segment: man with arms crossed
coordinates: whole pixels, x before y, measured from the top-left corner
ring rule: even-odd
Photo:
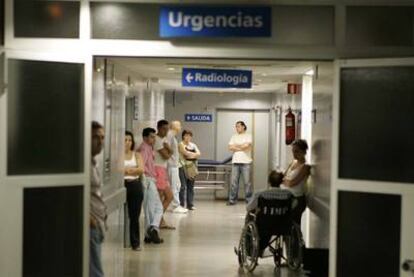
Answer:
[[[233,152],[232,165],[232,169],[231,186],[229,194],[229,199],[227,205],[233,205],[237,203],[238,197],[238,193],[241,176],[242,176],[244,181],[245,187],[245,193],[246,203],[250,202],[253,192],[252,187],[250,179],[250,166],[252,162],[251,154],[252,144],[252,138],[251,134],[246,133],[247,128],[246,124],[242,121],[238,121],[236,124],[236,129],[237,133],[233,135],[229,143],[229,150]]]
[[[167,140],[167,136],[169,129],[169,122],[165,120],[161,120],[157,122],[157,133],[155,142],[154,146],[155,154],[156,185],[158,190],[163,207],[164,213],[173,199],[173,194],[169,183],[168,176],[167,168],[168,160],[172,157],[173,152],[169,145]],[[174,229],[176,228],[165,223],[164,218],[161,218],[160,228],[169,229]]]
[[[145,218],[145,237],[144,242],[148,243],[152,242],[158,244],[164,242],[159,236],[159,226],[163,213],[163,209],[156,185],[156,174],[154,160],[154,154],[153,147],[156,137],[156,130],[152,128],[145,128],[142,133],[143,140],[142,144],[138,148],[144,163],[144,174],[143,178],[144,194],[144,204],[143,202]]]
[[[180,133],[181,129],[181,125],[180,121],[173,121],[170,125],[170,129],[168,133],[167,138],[169,145],[173,153],[168,161],[168,172],[171,188],[173,195],[173,199],[170,206],[172,206],[174,213],[186,213],[189,211],[180,205],[179,193],[181,185],[179,174],[179,169],[181,165],[179,161],[179,157],[178,142],[176,136]]]

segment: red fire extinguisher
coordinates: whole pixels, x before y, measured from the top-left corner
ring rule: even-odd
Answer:
[[[286,145],[290,145],[295,139],[295,131],[296,133],[295,124],[295,116],[292,112],[291,108],[289,106],[288,112],[285,117],[286,129],[285,135],[286,137],[286,141],[285,139]]]

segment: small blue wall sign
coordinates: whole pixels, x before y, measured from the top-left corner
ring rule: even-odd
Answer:
[[[185,122],[212,122],[212,118],[213,118],[212,114],[185,114]]]
[[[161,38],[186,37],[271,37],[271,24],[272,20],[271,11],[271,7],[267,6],[174,6],[164,6],[160,8],[159,27],[159,33]]]
[[[235,70],[213,69],[189,68],[183,68],[182,73],[182,87],[196,87],[219,88],[252,88],[252,71],[248,70]]]

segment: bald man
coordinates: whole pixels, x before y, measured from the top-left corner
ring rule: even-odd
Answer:
[[[171,203],[173,213],[186,213],[189,211],[180,205],[179,194],[181,184],[179,176],[179,167],[181,166],[179,162],[179,158],[178,143],[176,136],[181,132],[181,121],[172,121],[170,125],[170,129],[167,136],[167,140],[173,153],[168,161],[168,173],[172,191],[173,193],[173,200]]]

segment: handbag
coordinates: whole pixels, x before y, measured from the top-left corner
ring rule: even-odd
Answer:
[[[195,179],[195,177],[199,174],[197,165],[195,161],[191,161],[187,160],[184,163],[184,172],[187,178],[190,179]]]

